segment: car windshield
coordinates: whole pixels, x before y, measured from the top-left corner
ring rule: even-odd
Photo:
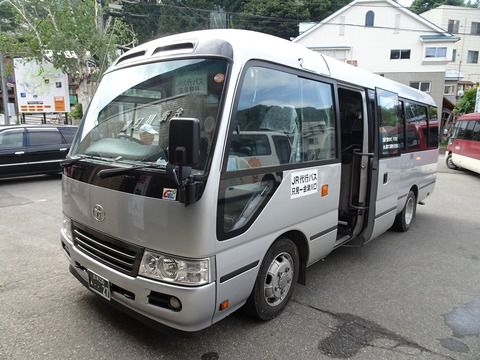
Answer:
[[[85,156],[108,161],[125,162],[137,165],[152,165],[165,166],[168,158],[168,134],[169,122],[173,117],[196,118],[200,120],[200,162],[194,167],[197,174],[205,171],[206,163],[211,149],[219,111],[219,104],[224,87],[227,68],[227,61],[215,59],[187,59],[161,62],[130,67],[108,73],[103,78],[73,145],[70,157]]]

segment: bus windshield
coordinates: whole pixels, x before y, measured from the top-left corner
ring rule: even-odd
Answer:
[[[204,172],[212,144],[218,117],[220,100],[224,89],[227,66],[227,61],[215,59],[189,59],[168,61],[140,65],[117,70],[105,75],[90,106],[82,126],[79,130],[71,151],[70,156],[75,157],[84,156],[109,161],[124,162],[134,165],[156,165],[163,168],[168,160],[168,124],[173,117],[199,118],[201,131],[200,148],[200,162],[196,166],[195,173],[200,174]]]

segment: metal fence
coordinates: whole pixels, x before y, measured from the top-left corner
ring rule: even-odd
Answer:
[[[55,125],[64,124],[72,124],[72,119],[64,114],[55,114],[18,114],[16,121],[17,124],[27,124],[31,125],[36,124],[51,124]],[[73,120],[73,123],[76,123],[78,121]]]

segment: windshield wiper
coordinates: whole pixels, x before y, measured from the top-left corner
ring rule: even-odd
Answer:
[[[85,155],[79,155],[78,157],[67,159],[61,162],[60,161],[60,166],[63,167],[68,167],[73,165],[86,158],[89,158],[89,156]]]
[[[136,170],[151,169],[165,169],[165,167],[164,166],[154,165],[136,165],[138,166],[134,166],[126,168],[114,168],[104,169],[100,170],[97,174],[98,177],[103,178],[125,174],[129,173]]]
[[[106,159],[102,157],[98,156],[83,154],[82,155],[78,155],[78,157],[67,159],[61,162],[60,161],[60,166],[64,167],[68,167],[73,165],[77,163],[82,160],[88,159],[92,159],[105,161]],[[117,161],[120,157],[115,159],[112,161]]]

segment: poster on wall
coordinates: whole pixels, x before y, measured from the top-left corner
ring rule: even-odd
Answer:
[[[19,58],[15,58],[14,63],[15,79],[17,94],[17,100],[18,108],[20,113],[59,113],[70,112],[68,81],[67,75],[59,70],[54,68],[52,64],[47,62],[39,63],[33,60],[26,60]]]

